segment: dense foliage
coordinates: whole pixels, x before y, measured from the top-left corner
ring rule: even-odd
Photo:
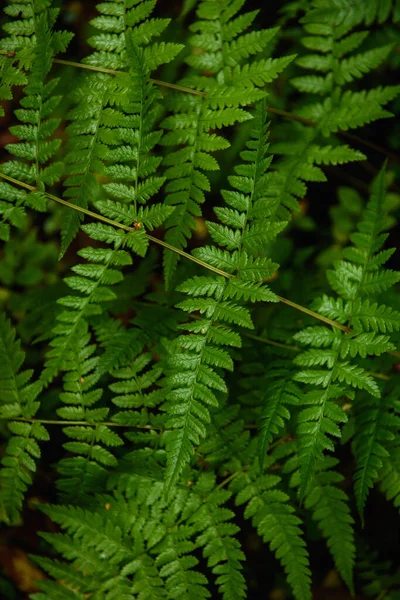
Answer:
[[[396,130],[383,124],[397,113],[400,88],[393,73],[398,66],[400,3],[388,0],[314,0],[281,2],[273,22],[264,1],[259,12],[246,0],[187,0],[177,7],[157,0],[106,0],[73,20],[70,4],[48,0],[6,0],[0,60],[4,152],[0,170],[0,427],[3,440],[0,475],[0,518],[7,536],[29,523],[40,537],[29,560],[36,564],[37,590],[22,597],[6,568],[0,578],[0,598],[45,600],[248,599],[266,596],[310,600],[326,575],[313,567],[323,540],[344,590],[369,597],[399,599],[399,577],[369,542],[371,494],[386,496],[387,506],[400,507],[399,384],[400,301],[395,289],[400,279],[389,238],[400,206],[396,176],[398,169]],[[262,556],[276,555],[264,583],[255,582],[246,541],[251,526]],[[70,22],[79,39],[66,29]]]

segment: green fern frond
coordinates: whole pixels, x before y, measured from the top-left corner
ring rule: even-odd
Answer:
[[[41,377],[42,381],[48,383],[55,377],[59,370],[65,369],[65,361],[69,360],[69,355],[79,336],[81,327],[85,327],[85,323],[88,316],[102,314],[101,304],[114,299],[115,295],[109,287],[121,281],[123,276],[116,268],[132,264],[132,258],[126,250],[122,249],[124,245],[141,254],[145,253],[147,246],[146,241],[141,231],[126,234],[122,230],[99,224],[84,225],[84,229],[93,239],[113,245],[114,249],[95,248],[89,247],[79,251],[80,255],[90,263],[77,265],[72,270],[77,274],[66,279],[66,283],[75,294],[59,299],[59,303],[65,308],[58,317],[59,322],[53,330],[53,338],[50,343],[51,348],[47,355],[46,365]]]
[[[161,366],[153,365],[146,369],[151,363],[153,358],[151,353],[143,353],[136,356],[134,360],[128,362],[126,366],[117,370],[113,374],[113,378],[119,380],[110,385],[110,389],[115,395],[112,400],[113,404],[121,409],[125,409],[113,415],[112,420],[117,423],[128,425],[139,425],[146,426],[151,419],[150,409],[157,407],[164,400],[164,392],[161,387],[156,387],[162,374],[162,370]]]
[[[259,422],[258,443],[258,453],[261,467],[262,469],[267,449],[275,437],[282,433],[286,423],[290,419],[293,406],[298,406],[301,401],[301,391],[293,379],[293,367],[290,360],[272,360],[266,369],[267,354],[262,354],[257,361],[249,361],[243,368],[245,375],[241,381],[241,385],[247,392],[244,397],[246,404],[250,403],[260,409],[256,417]]]
[[[345,0],[337,0],[333,3],[328,0],[313,0],[311,9],[303,19],[307,23],[319,22],[327,26],[337,28],[338,30],[338,35],[343,36],[353,28],[363,23],[370,26],[375,20],[380,24],[386,21],[393,11],[393,16],[396,21],[400,18],[399,10],[397,4],[391,0],[382,2],[379,0],[372,0],[366,3],[359,0],[352,0],[350,3]]]
[[[366,39],[368,32],[355,32],[347,35],[356,22],[361,23],[364,19],[364,8],[368,13],[373,5],[379,5],[379,0],[366,3],[356,1],[346,4],[339,0],[336,2],[312,2],[302,20],[305,34],[301,39],[302,45],[312,52],[300,55],[296,62],[299,67],[308,70],[306,74],[293,77],[290,82],[300,92],[308,95],[313,94],[323,97],[318,101],[302,103],[297,113],[314,124],[314,131],[307,131],[303,125],[293,124],[286,133],[284,144],[279,144],[272,151],[285,155],[279,170],[285,176],[276,182],[280,196],[292,201],[292,208],[296,206],[296,198],[304,198],[307,188],[302,181],[325,181],[323,171],[314,169],[317,164],[341,164],[364,159],[364,154],[349,147],[339,145],[331,134],[361,127],[378,119],[393,116],[383,107],[400,93],[400,86],[378,87],[374,89],[357,91],[345,90],[344,86],[379,66],[391,51],[390,45],[383,46],[352,54]],[[316,153],[311,146],[320,147],[320,152]],[[293,187],[289,197],[289,187]]]
[[[20,342],[16,338],[16,333],[3,313],[0,318],[0,418],[9,420],[8,427],[12,435],[7,444],[4,456],[1,461],[0,480],[0,520],[9,524],[17,524],[20,520],[20,515],[26,490],[32,482],[32,475],[36,470],[35,460],[39,459],[41,454],[38,442],[49,440],[47,430],[39,423],[28,422],[36,415],[40,404],[37,398],[42,390],[41,381],[30,382],[33,374],[32,370],[20,371],[26,355],[20,348]]]
[[[221,267],[220,256],[225,256],[230,272],[235,272],[236,277],[233,281],[221,278],[195,277],[185,282],[179,289],[190,296],[177,306],[187,312],[199,311],[204,316],[192,326],[186,325],[180,326],[194,333],[178,337],[177,346],[185,350],[181,352],[176,348],[169,362],[171,370],[167,383],[169,389],[167,411],[169,415],[167,444],[168,460],[166,477],[169,488],[174,484],[185,466],[193,455],[193,446],[205,437],[210,408],[218,405],[217,392],[227,392],[226,385],[218,371],[220,367],[232,369],[232,361],[228,353],[219,346],[241,345],[237,333],[233,331],[231,324],[247,328],[253,328],[249,310],[237,302],[236,297],[275,302],[277,298],[268,288],[253,280],[253,275],[248,273],[241,280],[241,266],[248,263],[247,257],[256,256],[273,240],[285,224],[281,222],[278,227],[269,227],[270,207],[264,196],[264,187],[270,159],[267,155],[267,126],[264,105],[259,104],[252,139],[241,155],[246,162],[235,170],[237,174],[229,179],[234,190],[223,193],[228,208],[215,211],[224,224],[209,228],[215,243],[227,245],[230,251],[207,247],[195,254],[211,263],[213,254]],[[270,277],[277,266],[267,261]],[[240,284],[246,280],[246,287]]]
[[[61,140],[53,136],[60,123],[60,119],[52,117],[55,109],[61,100],[61,96],[53,95],[58,79],[47,80],[54,55],[65,50],[73,34],[51,31],[59,10],[48,7],[50,3],[44,0],[33,0],[22,5],[21,12],[23,18],[7,24],[3,27],[11,34],[10,38],[3,40],[9,51],[16,53],[9,65],[2,63],[2,74],[7,90],[13,82],[21,85],[26,81],[21,107],[15,111],[16,118],[23,124],[11,126],[10,131],[20,142],[6,144],[6,150],[17,158],[2,164],[1,169],[5,174],[28,183],[34,183],[38,190],[44,191],[45,186],[52,185],[61,178],[63,163],[52,160],[61,145]],[[47,200],[39,191],[28,194],[11,193],[9,187],[2,183],[1,193],[1,213],[3,221],[1,225],[1,239],[9,239],[9,223],[20,228],[25,224],[25,215],[24,204],[39,211],[46,211]],[[29,69],[26,75],[11,65],[16,60]],[[12,2],[8,9],[15,9],[15,16],[20,13],[20,5]],[[27,63],[22,60],[24,53]]]
[[[119,435],[101,422],[106,420],[110,409],[106,407],[93,407],[102,397],[102,389],[95,386],[100,376],[94,371],[99,358],[93,355],[97,347],[93,344],[89,344],[90,334],[82,332],[70,353],[66,366],[67,372],[64,376],[64,390],[60,395],[60,400],[64,405],[56,411],[61,419],[71,421],[71,425],[62,429],[69,440],[64,445],[65,449],[74,456],[61,460],[58,467],[61,478],[58,483],[58,487],[65,501],[74,501],[79,490],[83,501],[85,495],[104,481],[107,467],[112,467],[117,464],[116,457],[106,448],[113,448],[123,444],[122,440]],[[74,421],[87,422],[87,425],[73,425]]]
[[[251,115],[242,108],[260,100],[265,94],[260,88],[274,80],[294,57],[285,57],[277,59],[260,59],[249,64],[244,61],[253,55],[259,55],[278,32],[278,28],[245,33],[257,15],[254,11],[236,16],[241,7],[225,0],[218,4],[202,0],[197,11],[198,19],[190,28],[196,34],[189,40],[195,50],[185,61],[195,70],[179,83],[204,93],[203,97],[194,96],[184,98],[180,96],[172,99],[171,105],[174,115],[167,117],[162,124],[169,130],[162,141],[167,147],[185,144],[185,147],[170,154],[165,158],[167,183],[167,203],[175,207],[175,211],[167,222],[166,242],[181,249],[185,247],[195,228],[196,220],[201,214],[200,206],[204,201],[206,192],[210,191],[210,184],[206,172],[220,169],[218,163],[211,153],[228,148],[230,144],[223,136],[210,131],[231,126],[249,119]],[[178,255],[165,251],[164,266],[167,285],[170,286],[178,261]],[[211,74],[206,77],[198,73],[205,69]]]
[[[91,38],[89,43],[99,50],[85,60],[88,64],[105,68],[129,68],[129,75],[120,74],[116,76],[99,74],[87,76],[72,96],[77,106],[69,113],[72,121],[68,129],[71,136],[67,158],[67,172],[69,176],[65,183],[68,189],[64,195],[80,206],[86,209],[91,202],[104,214],[108,215],[107,206],[102,201],[105,197],[133,204],[129,223],[140,222],[150,229],[161,224],[173,210],[158,204],[151,207],[152,214],[138,207],[159,192],[164,180],[156,174],[161,159],[151,154],[163,133],[154,127],[159,115],[159,94],[150,82],[150,72],[161,64],[170,62],[183,47],[178,44],[155,44],[151,42],[154,35],[159,35],[168,24],[169,19],[147,19],[154,7],[154,2],[145,2],[135,7],[111,1],[98,4],[98,9],[103,16],[95,18],[92,22],[102,33]],[[79,229],[82,214],[64,209],[65,219],[63,223],[61,253],[63,254]],[[95,174],[111,179],[100,187],[97,183]]]
[[[234,535],[240,530],[232,521],[234,514],[230,509],[224,506],[231,497],[231,493],[226,490],[216,489],[214,476],[204,473],[195,484],[193,491],[206,500],[192,516],[188,521],[199,533],[196,542],[202,549],[204,558],[206,558],[208,566],[217,577],[215,582],[221,593],[222,600],[238,600],[246,598],[246,586],[242,571],[242,563],[245,557],[238,541]]]
[[[354,443],[354,452],[356,459],[356,468],[354,489],[358,510],[362,519],[369,490],[379,479],[381,470],[384,464],[383,460],[390,457],[391,447],[390,443],[394,440],[400,426],[400,406],[395,393],[390,393],[378,398],[364,398],[357,403],[356,433]]]
[[[339,486],[345,478],[333,469],[338,464],[338,460],[327,456],[322,462],[318,464],[306,492],[305,503],[305,508],[311,511],[313,518],[318,524],[320,530],[327,543],[329,549],[339,572],[352,594],[354,590],[353,576],[356,550],[354,535],[354,520],[351,515],[348,496]],[[289,456],[283,469],[285,473],[291,473],[290,483],[292,487],[298,487],[300,480],[298,468],[298,458],[296,450],[296,443],[287,444],[282,453],[278,447],[274,452],[275,457],[279,460],[280,456],[284,452],[285,456]]]
[[[339,424],[347,422],[347,418],[337,401],[344,394],[353,395],[348,391],[354,388],[368,391],[373,397],[380,398],[379,386],[362,367],[342,359],[357,356],[378,355],[395,349],[388,337],[371,332],[367,333],[358,328],[356,332],[326,331],[321,327],[311,327],[293,336],[297,341],[310,345],[313,349],[304,352],[295,358],[294,363],[306,368],[297,373],[294,379],[308,385],[322,387],[323,391],[313,391],[306,393],[304,400],[306,406],[298,416],[299,453],[301,481],[299,496],[303,497],[317,461],[321,460],[325,450],[333,451],[334,447],[330,436],[341,437]],[[364,307],[371,307],[362,300],[367,295],[379,293],[384,283],[389,287],[399,280],[399,274],[385,271],[382,266],[390,256],[390,252],[379,252],[388,236],[382,232],[386,227],[386,217],[384,179],[384,168],[376,180],[371,198],[357,232],[350,235],[353,245],[343,251],[345,259],[335,263],[334,270],[328,271],[328,279],[331,286],[342,298],[336,299],[323,298],[323,313],[333,315],[348,326],[353,326],[353,315],[363,303]],[[359,500],[360,513],[365,502]],[[382,313],[392,315],[392,311],[385,309]],[[393,328],[390,319],[386,329]],[[376,305],[373,305],[372,319],[376,310]],[[356,326],[362,324],[356,316]]]
[[[138,46],[147,45],[144,54],[145,61],[149,66],[150,71],[156,69],[159,65],[170,62],[182,48],[180,44],[154,42],[153,38],[158,38],[168,26],[170,19],[160,18],[150,18],[156,2],[152,0],[140,1],[130,0],[124,3],[117,0],[108,0],[97,4],[97,9],[100,14],[91,21],[91,25],[99,32],[89,38],[88,42],[95,50],[85,61],[88,65],[112,69],[125,69],[129,64],[129,59],[126,52],[127,37],[131,36],[132,42]]]
[[[259,534],[265,542],[270,544],[271,550],[275,551],[286,572],[287,579],[297,600],[311,599],[310,580],[310,573],[308,563],[308,555],[301,535],[300,520],[295,514],[295,510],[289,503],[289,498],[286,493],[276,487],[281,479],[275,475],[264,473],[259,467],[258,460],[253,465],[249,466],[248,471],[241,474],[232,481],[230,488],[236,496],[236,505],[247,504],[245,511],[245,518],[251,518]]]
[[[379,473],[380,487],[386,496],[387,500],[392,501],[395,507],[400,507],[400,448],[396,445],[395,447],[391,447],[388,456],[382,457],[383,466]]]

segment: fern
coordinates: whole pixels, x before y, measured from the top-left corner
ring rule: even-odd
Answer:
[[[50,139],[60,123],[60,119],[50,117],[62,98],[54,93],[58,79],[46,80],[52,64],[52,57],[59,52],[64,52],[72,36],[66,32],[53,32],[52,27],[59,10],[50,8],[47,0],[32,0],[22,7],[23,20],[11,22],[3,27],[11,34],[8,43],[3,44],[24,66],[30,66],[27,77],[19,70],[10,77],[11,65],[4,64],[2,79],[6,85],[16,77],[19,84],[27,83],[24,89],[25,94],[21,102],[21,108],[16,110],[15,115],[22,125],[15,125],[10,128],[11,133],[22,141],[8,144],[5,149],[18,159],[2,163],[2,171],[13,177],[29,183],[34,182],[38,189],[43,191],[46,185],[52,185],[59,180],[62,172],[62,163],[51,160],[55,155],[62,141],[54,137]],[[9,223],[20,228],[26,223],[24,205],[40,211],[46,211],[46,198],[37,191],[29,194],[13,192],[9,185],[3,182],[0,189],[2,210],[1,239],[7,240],[9,236]],[[13,1],[8,8],[8,12],[19,14],[20,6]]]
[[[388,500],[393,501],[394,506],[398,507],[400,500],[400,483],[399,454],[399,450],[397,446],[391,448],[388,456],[384,457],[382,468],[379,473],[379,478],[381,482],[381,488]]]
[[[342,475],[332,469],[338,464],[338,460],[330,457],[317,465],[314,475],[306,491],[305,508],[310,511],[328,545],[336,566],[340,574],[352,593],[354,589],[353,576],[355,560],[354,520],[350,513],[349,499],[347,495],[338,485],[342,484],[344,479]],[[296,455],[296,447],[294,443],[287,443],[282,451],[278,447],[273,453],[278,460],[282,455],[289,457],[284,467],[285,473],[292,473],[291,486],[297,486],[301,483],[298,468],[298,459]]]
[[[88,248],[82,255],[97,264],[76,266],[77,276],[66,281],[73,289],[85,294],[87,298],[79,300],[69,297],[59,302],[76,310],[63,312],[59,318],[63,323],[55,328],[54,350],[49,353],[49,362],[44,374],[45,380],[52,379],[63,364],[64,356],[73,342],[75,332],[79,330],[79,325],[84,316],[101,313],[99,303],[114,299],[114,294],[100,283],[112,285],[121,281],[122,276],[120,272],[109,267],[114,265],[121,266],[131,264],[131,258],[121,247],[125,246],[142,256],[146,254],[148,243],[144,228],[151,229],[160,225],[172,211],[159,203],[148,207],[141,206],[157,193],[163,182],[162,178],[153,176],[160,161],[149,154],[160,137],[160,132],[153,130],[156,93],[149,79],[149,70],[146,65],[146,52],[135,44],[134,32],[126,36],[127,46],[126,51],[131,69],[130,79],[123,75],[109,86],[110,96],[117,103],[117,108],[108,107],[105,117],[104,132],[105,148],[111,147],[107,152],[107,165],[104,170],[105,174],[113,178],[112,182],[103,184],[103,192],[112,199],[98,199],[94,205],[105,216],[126,224],[137,224],[136,229],[125,234],[122,230],[99,224],[84,226],[85,230],[93,239],[113,244],[114,252]],[[77,221],[67,221],[63,236],[63,252],[76,232]],[[82,179],[81,173],[66,180],[77,185],[78,194],[85,192],[86,170]],[[84,152],[84,162],[91,159],[91,153]],[[169,56],[160,54],[158,61],[169,60]],[[87,136],[84,128],[81,136],[86,146]],[[78,163],[78,172],[82,170],[82,164]],[[74,147],[80,143],[75,138]],[[116,202],[114,197],[124,201]]]
[[[300,494],[302,497],[314,470],[315,462],[321,459],[324,450],[333,450],[334,446],[329,436],[340,437],[339,424],[346,422],[347,417],[335,400],[353,388],[365,390],[373,396],[380,398],[380,391],[375,381],[367,374],[363,368],[351,363],[347,358],[359,355],[364,357],[368,354],[377,355],[394,349],[387,336],[380,336],[357,329],[354,333],[343,333],[318,327],[310,327],[297,334],[294,338],[302,343],[310,345],[312,349],[302,353],[295,359],[295,363],[306,368],[295,376],[295,380],[322,388],[323,392],[316,390],[307,392],[304,402],[307,406],[298,416],[299,449],[301,476]],[[328,271],[328,278],[332,287],[346,302],[336,303],[346,324],[353,325],[352,314],[357,304],[366,296],[371,296],[391,287],[399,278],[398,274],[382,269],[381,265],[386,262],[390,253],[383,251],[379,252],[388,235],[381,233],[385,227],[383,170],[376,181],[375,189],[357,233],[352,234],[351,239],[354,245],[344,250],[345,260],[336,262],[334,270]],[[328,304],[328,299],[324,299],[319,309],[325,314],[324,306]]]
[[[222,224],[210,224],[210,233],[215,242],[229,249],[223,250],[212,246],[199,249],[194,255],[212,264],[224,260],[228,272],[238,276],[227,280],[202,276],[189,279],[179,289],[190,296],[177,306],[188,312],[199,311],[204,317],[194,323],[182,326],[192,334],[177,338],[177,344],[188,352],[176,352],[169,362],[172,369],[168,380],[169,392],[167,410],[170,416],[167,426],[170,430],[167,440],[169,462],[167,469],[167,479],[169,487],[174,483],[193,454],[193,445],[198,443],[205,434],[205,425],[209,420],[209,406],[217,406],[218,402],[215,392],[227,392],[227,387],[214,367],[232,370],[233,364],[228,352],[219,346],[240,346],[240,335],[232,329],[232,324],[251,329],[253,326],[248,309],[239,305],[238,300],[276,301],[275,295],[265,286],[254,280],[267,279],[277,267],[269,259],[254,259],[253,255],[274,238],[285,223],[271,226],[267,223],[268,211],[262,192],[262,186],[270,159],[265,156],[266,149],[265,145],[267,133],[263,106],[259,105],[257,119],[257,126],[252,135],[254,141],[248,143],[248,151],[244,151],[243,158],[250,163],[237,169],[238,175],[232,177],[231,183],[235,190],[223,192],[229,208],[223,207],[215,211]]]
[[[66,366],[67,372],[64,377],[64,390],[59,398],[64,405],[56,411],[61,419],[71,421],[71,426],[65,427],[63,431],[69,440],[63,445],[67,452],[76,456],[64,459],[59,464],[59,472],[62,477],[58,485],[64,500],[72,502],[78,492],[82,497],[96,487],[100,487],[105,478],[106,467],[116,466],[117,462],[115,457],[106,447],[113,448],[122,445],[123,441],[117,433],[104,424],[96,424],[107,419],[109,409],[105,407],[93,407],[102,397],[102,389],[96,388],[99,377],[94,371],[99,358],[93,356],[96,349],[95,344],[89,344],[90,334],[81,332],[80,337],[72,351]],[[74,421],[78,420],[79,424],[74,425]]]
[[[6,0],[0,50],[0,91],[4,153],[0,174],[0,390],[0,515],[12,562],[34,560],[43,574],[30,596],[36,600],[74,599],[239,600],[262,595],[311,600],[335,571],[353,595],[397,598],[398,576],[390,562],[379,564],[373,551],[365,553],[356,536],[360,517],[364,536],[388,558],[395,547],[396,513],[400,501],[398,372],[400,320],[396,258],[386,244],[399,207],[395,176],[396,134],[376,122],[398,112],[398,89],[389,71],[397,68],[399,3],[386,0],[283,1],[282,6],[248,10],[245,0],[187,0],[174,7],[155,0],[104,0],[86,23],[87,3],[62,3],[49,0]],[[28,593],[6,564],[0,576],[0,597]],[[371,184],[378,152],[390,159]],[[73,25],[78,39],[63,57],[72,36],[57,23]],[[85,30],[90,51],[83,59]],[[37,522],[43,531],[37,545]],[[372,528],[370,514],[380,516]],[[364,206],[364,191],[372,194]]]
[[[16,338],[15,331],[2,313],[0,321],[0,376],[1,418],[9,420],[8,427],[12,435],[7,444],[5,455],[1,460],[2,468],[0,474],[0,515],[3,522],[14,524],[20,522],[20,512],[22,508],[24,495],[32,480],[32,475],[36,470],[35,459],[40,458],[40,449],[37,441],[49,440],[48,431],[40,423],[31,421],[39,408],[38,398],[42,387],[39,380],[31,382],[33,370],[20,371],[26,354],[20,349],[20,343]]]
[[[395,439],[395,434],[398,430],[400,424],[399,415],[399,405],[393,393],[378,399],[368,400],[362,404],[362,412],[358,406],[357,434],[354,441],[354,451],[356,459],[355,488],[355,495],[358,509],[362,518],[367,498],[368,491],[379,478],[379,472],[384,463],[381,459],[390,458],[390,442]]]
[[[69,164],[66,197],[72,197],[77,205],[86,209],[90,202],[101,201],[104,197],[96,184],[95,173],[101,173],[112,181],[103,185],[103,192],[112,198],[135,204],[131,222],[147,216],[148,225],[160,224],[169,214],[167,207],[152,206],[153,214],[138,213],[137,203],[143,203],[158,192],[164,180],[154,175],[161,160],[150,154],[162,134],[153,128],[158,112],[157,101],[158,95],[150,82],[150,72],[162,64],[170,62],[181,49],[182,45],[151,42],[154,36],[158,37],[168,24],[169,19],[147,19],[154,7],[154,3],[147,2],[135,7],[115,2],[99,3],[100,16],[95,18],[92,22],[100,32],[88,41],[97,49],[85,62],[96,67],[129,68],[130,76],[91,75],[83,79],[81,86],[74,92],[74,100],[78,105],[70,114],[72,121],[69,130],[71,134],[70,150],[66,160]],[[78,231],[81,218],[77,212],[65,211],[67,216],[62,231],[62,254],[66,249]],[[104,214],[112,213],[112,207],[106,204],[96,205]],[[137,130],[137,137],[132,136],[132,128]],[[129,189],[133,182],[134,190]]]
[[[343,89],[346,84],[376,68],[385,60],[392,48],[387,45],[346,57],[358,48],[368,36],[368,32],[356,32],[346,36],[354,25],[363,21],[364,3],[353,2],[351,8],[339,1],[334,3],[322,2],[310,3],[316,7],[308,11],[302,20],[304,24],[304,35],[301,39],[302,45],[312,52],[298,56],[296,64],[309,72],[292,78],[290,83],[300,92],[308,95],[309,100],[301,105],[297,111],[299,116],[314,125],[313,129],[298,123],[285,130],[285,142],[279,142],[271,148],[274,153],[283,155],[277,173],[272,173],[270,186],[281,199],[281,204],[290,209],[296,209],[298,201],[306,196],[306,182],[326,182],[326,176],[321,166],[343,164],[364,159],[364,154],[346,144],[342,144],[332,135],[360,127],[379,119],[392,116],[384,107],[399,94],[399,86],[378,87],[370,90],[355,91]],[[312,101],[313,95],[321,96],[320,100]],[[377,6],[380,2],[372,2],[367,4]],[[376,17],[372,10],[371,21]]]
[[[169,130],[162,140],[165,146],[184,146],[164,159],[167,169],[167,203],[176,207],[167,224],[166,241],[175,247],[185,248],[201,212],[200,205],[204,202],[205,192],[210,191],[210,182],[205,172],[219,170],[218,162],[211,153],[227,149],[230,145],[227,139],[214,131],[249,120],[251,116],[243,107],[261,99],[265,94],[260,88],[274,80],[294,57],[284,57],[277,59],[260,59],[253,62],[250,70],[245,60],[250,56],[259,54],[277,33],[277,29],[245,32],[251,25],[256,15],[255,11],[236,16],[242,5],[232,3],[227,0],[218,4],[203,0],[199,5],[197,12],[199,19],[192,25],[193,35],[190,42],[195,51],[185,60],[194,70],[179,83],[203,93],[198,96],[178,96],[171,101],[171,108],[175,114],[166,118],[162,125]],[[178,262],[178,255],[166,250],[164,261],[164,266],[167,285],[171,285],[172,278]],[[201,74],[205,68],[210,75],[206,77]]]
[[[276,550],[278,557],[282,563],[287,574],[287,578],[297,599],[311,598],[310,587],[310,580],[307,554],[299,526],[301,521],[294,513],[293,507],[288,503],[289,497],[281,490],[275,489],[280,480],[278,476],[270,474],[263,474],[256,463],[249,469],[248,473],[244,473],[235,478],[231,485],[231,489],[237,494],[236,503],[240,505],[246,503],[245,518],[251,518],[259,534],[265,542],[269,543],[272,550]]]

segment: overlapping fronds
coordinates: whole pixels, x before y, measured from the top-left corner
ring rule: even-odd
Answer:
[[[202,247],[195,252],[195,256],[214,266],[218,264],[231,274],[233,278],[196,276],[183,283],[179,290],[190,296],[177,306],[189,313],[197,311],[202,315],[200,319],[182,326],[191,335],[182,335],[176,341],[177,346],[169,361],[171,371],[168,381],[170,389],[167,408],[170,418],[167,424],[169,429],[167,442],[168,456],[167,479],[169,487],[176,481],[185,465],[192,459],[193,448],[205,435],[205,426],[209,420],[209,408],[218,405],[218,394],[228,391],[226,385],[220,374],[220,369],[233,370],[233,363],[229,353],[224,347],[241,347],[240,336],[233,326],[253,328],[250,311],[242,304],[249,301],[276,302],[277,298],[262,281],[271,276],[278,265],[259,255],[284,227],[286,222],[269,222],[271,208],[268,199],[263,196],[267,169],[271,160],[267,155],[267,126],[264,106],[259,104],[252,137],[241,157],[247,162],[236,169],[236,174],[229,179],[233,190],[223,192],[223,197],[227,205],[214,210],[221,223],[207,223],[210,234],[216,245]]]
[[[196,218],[202,214],[200,206],[204,201],[206,192],[210,191],[210,184],[207,172],[218,170],[219,164],[213,153],[229,148],[230,143],[220,130],[248,120],[252,115],[243,108],[265,97],[264,85],[274,80],[291,61],[293,57],[269,58],[259,58],[248,63],[249,57],[262,55],[270,42],[277,35],[278,28],[257,31],[251,30],[257,11],[238,14],[242,5],[225,0],[221,2],[211,2],[203,0],[199,5],[197,12],[198,20],[190,27],[194,34],[189,41],[193,49],[186,62],[193,69],[180,81],[181,85],[195,89],[202,93],[198,96],[177,94],[169,101],[174,114],[164,120],[163,125],[168,131],[162,141],[168,147],[180,147],[165,158],[164,163],[169,167],[165,173],[168,181],[166,188],[168,193],[166,202],[176,208],[167,222],[166,240],[175,247],[185,248],[196,226]],[[166,251],[164,261],[166,283],[170,286],[178,260],[178,254]]]
[[[295,375],[296,380],[317,388],[307,391],[304,401],[306,408],[300,412],[298,419],[299,450],[301,477],[300,493],[303,497],[317,461],[322,459],[324,450],[334,450],[333,438],[340,438],[340,425],[348,420],[340,404],[340,398],[345,395],[352,397],[355,389],[365,390],[376,399],[382,395],[378,385],[359,363],[353,363],[354,357],[376,356],[395,349],[388,336],[363,329],[362,322],[357,316],[357,310],[361,304],[367,312],[372,306],[371,320],[376,312],[376,305],[369,303],[369,299],[388,289],[400,279],[399,274],[382,267],[393,252],[381,249],[387,237],[384,231],[386,224],[384,173],[382,169],[375,184],[375,188],[357,232],[350,236],[353,245],[344,250],[344,259],[336,262],[333,269],[328,272],[328,281],[340,299],[324,297],[317,309],[323,314],[332,314],[332,309],[326,310],[330,306],[339,313],[339,321],[355,329],[348,332],[317,326],[307,327],[294,336],[296,340],[310,348],[295,358],[295,363],[304,368]],[[386,324],[381,327],[390,331],[391,325]]]
[[[36,470],[36,460],[40,458],[40,450],[38,442],[49,439],[48,433],[41,423],[31,421],[41,405],[37,399],[41,391],[42,387],[39,380],[31,381],[33,373],[30,369],[20,371],[25,357],[15,331],[3,312],[0,317],[0,418],[8,420],[8,427],[11,433],[1,462],[0,477],[0,520],[14,524],[19,522],[24,496],[28,487],[32,481],[32,475]]]

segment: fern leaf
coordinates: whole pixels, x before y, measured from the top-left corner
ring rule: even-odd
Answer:
[[[213,366],[209,366],[209,347],[214,357],[213,365],[224,365],[231,367],[231,362],[218,346],[225,345],[240,345],[231,338],[231,324],[253,329],[250,312],[237,302],[237,298],[253,300],[276,301],[276,296],[266,287],[249,281],[251,276],[241,280],[241,268],[249,264],[248,257],[259,254],[265,246],[264,231],[262,225],[266,223],[270,214],[267,207],[252,214],[263,197],[263,184],[270,161],[267,156],[267,128],[265,112],[262,103],[257,109],[256,126],[252,133],[252,138],[242,156],[246,164],[236,169],[237,175],[231,179],[234,192],[226,192],[225,197],[229,206],[240,215],[234,217],[233,229],[227,225],[223,230],[225,236],[235,236],[237,243],[234,250],[221,250],[212,246],[197,252],[198,256],[221,267],[221,258],[229,271],[238,273],[233,282],[217,278],[213,281],[209,278],[194,278],[183,284],[180,289],[192,296],[180,303],[178,307],[189,312],[198,311],[206,317],[196,327],[196,334],[180,337],[177,342],[184,352],[177,348],[169,361],[171,372],[168,378],[169,395],[166,409],[169,415],[167,423],[167,449],[168,457],[166,477],[168,490],[175,484],[184,467],[193,458],[193,445],[198,445],[206,432],[205,426],[210,420],[210,408],[218,405],[218,392],[226,392],[226,385]],[[258,238],[254,235],[251,252],[245,251],[245,242],[248,235],[253,235],[255,229],[260,232]],[[216,244],[221,242],[221,229],[210,230]],[[237,237],[236,223],[238,218],[246,224]],[[231,225],[231,212],[219,213]],[[273,238],[281,228],[276,228],[269,239]],[[200,293],[206,297],[200,298]]]
[[[341,474],[333,470],[339,461],[332,458],[325,458],[323,462],[318,464],[313,478],[310,482],[306,492],[305,508],[312,512],[313,519],[317,522],[322,534],[326,541],[338,570],[352,594],[354,587],[353,578],[355,559],[354,520],[350,514],[349,499],[345,492],[337,486],[345,480]],[[298,486],[300,482],[298,467],[298,460],[294,443],[293,447],[285,450],[285,454],[293,453],[287,461],[283,471],[291,473],[291,486]],[[279,451],[277,448],[274,453],[276,458],[279,458]]]
[[[400,425],[399,408],[398,402],[393,394],[387,394],[378,399],[368,398],[367,402],[364,402],[357,418],[355,444],[354,449],[356,460],[355,487],[354,487],[357,505],[360,515],[363,521],[363,514],[369,490],[379,478],[379,472],[383,465],[383,459],[389,457],[387,446],[392,441]]]
[[[1,460],[0,481],[0,517],[2,521],[11,524],[19,523],[24,496],[28,487],[32,482],[32,475],[36,470],[35,460],[39,459],[41,454],[38,442],[50,439],[46,430],[40,423],[27,422],[35,415],[39,408],[37,398],[43,388],[39,381],[31,382],[32,370],[20,371],[26,354],[20,348],[20,343],[16,338],[15,331],[3,313],[0,318],[0,416],[4,419],[9,419],[8,428],[12,434],[6,446],[5,455]],[[19,418],[19,421],[13,421],[12,418]]]
[[[293,507],[288,503],[289,497],[276,487],[280,480],[276,475],[264,474],[258,469],[257,463],[249,469],[248,473],[239,475],[231,484],[232,491],[236,494],[236,504],[241,505],[246,503],[245,518],[251,518],[253,523],[262,539],[270,544],[271,550],[275,551],[284,568],[296,599],[301,600],[311,599],[310,582],[310,573],[308,563],[308,557],[304,542],[301,536],[300,520],[294,513]]]

